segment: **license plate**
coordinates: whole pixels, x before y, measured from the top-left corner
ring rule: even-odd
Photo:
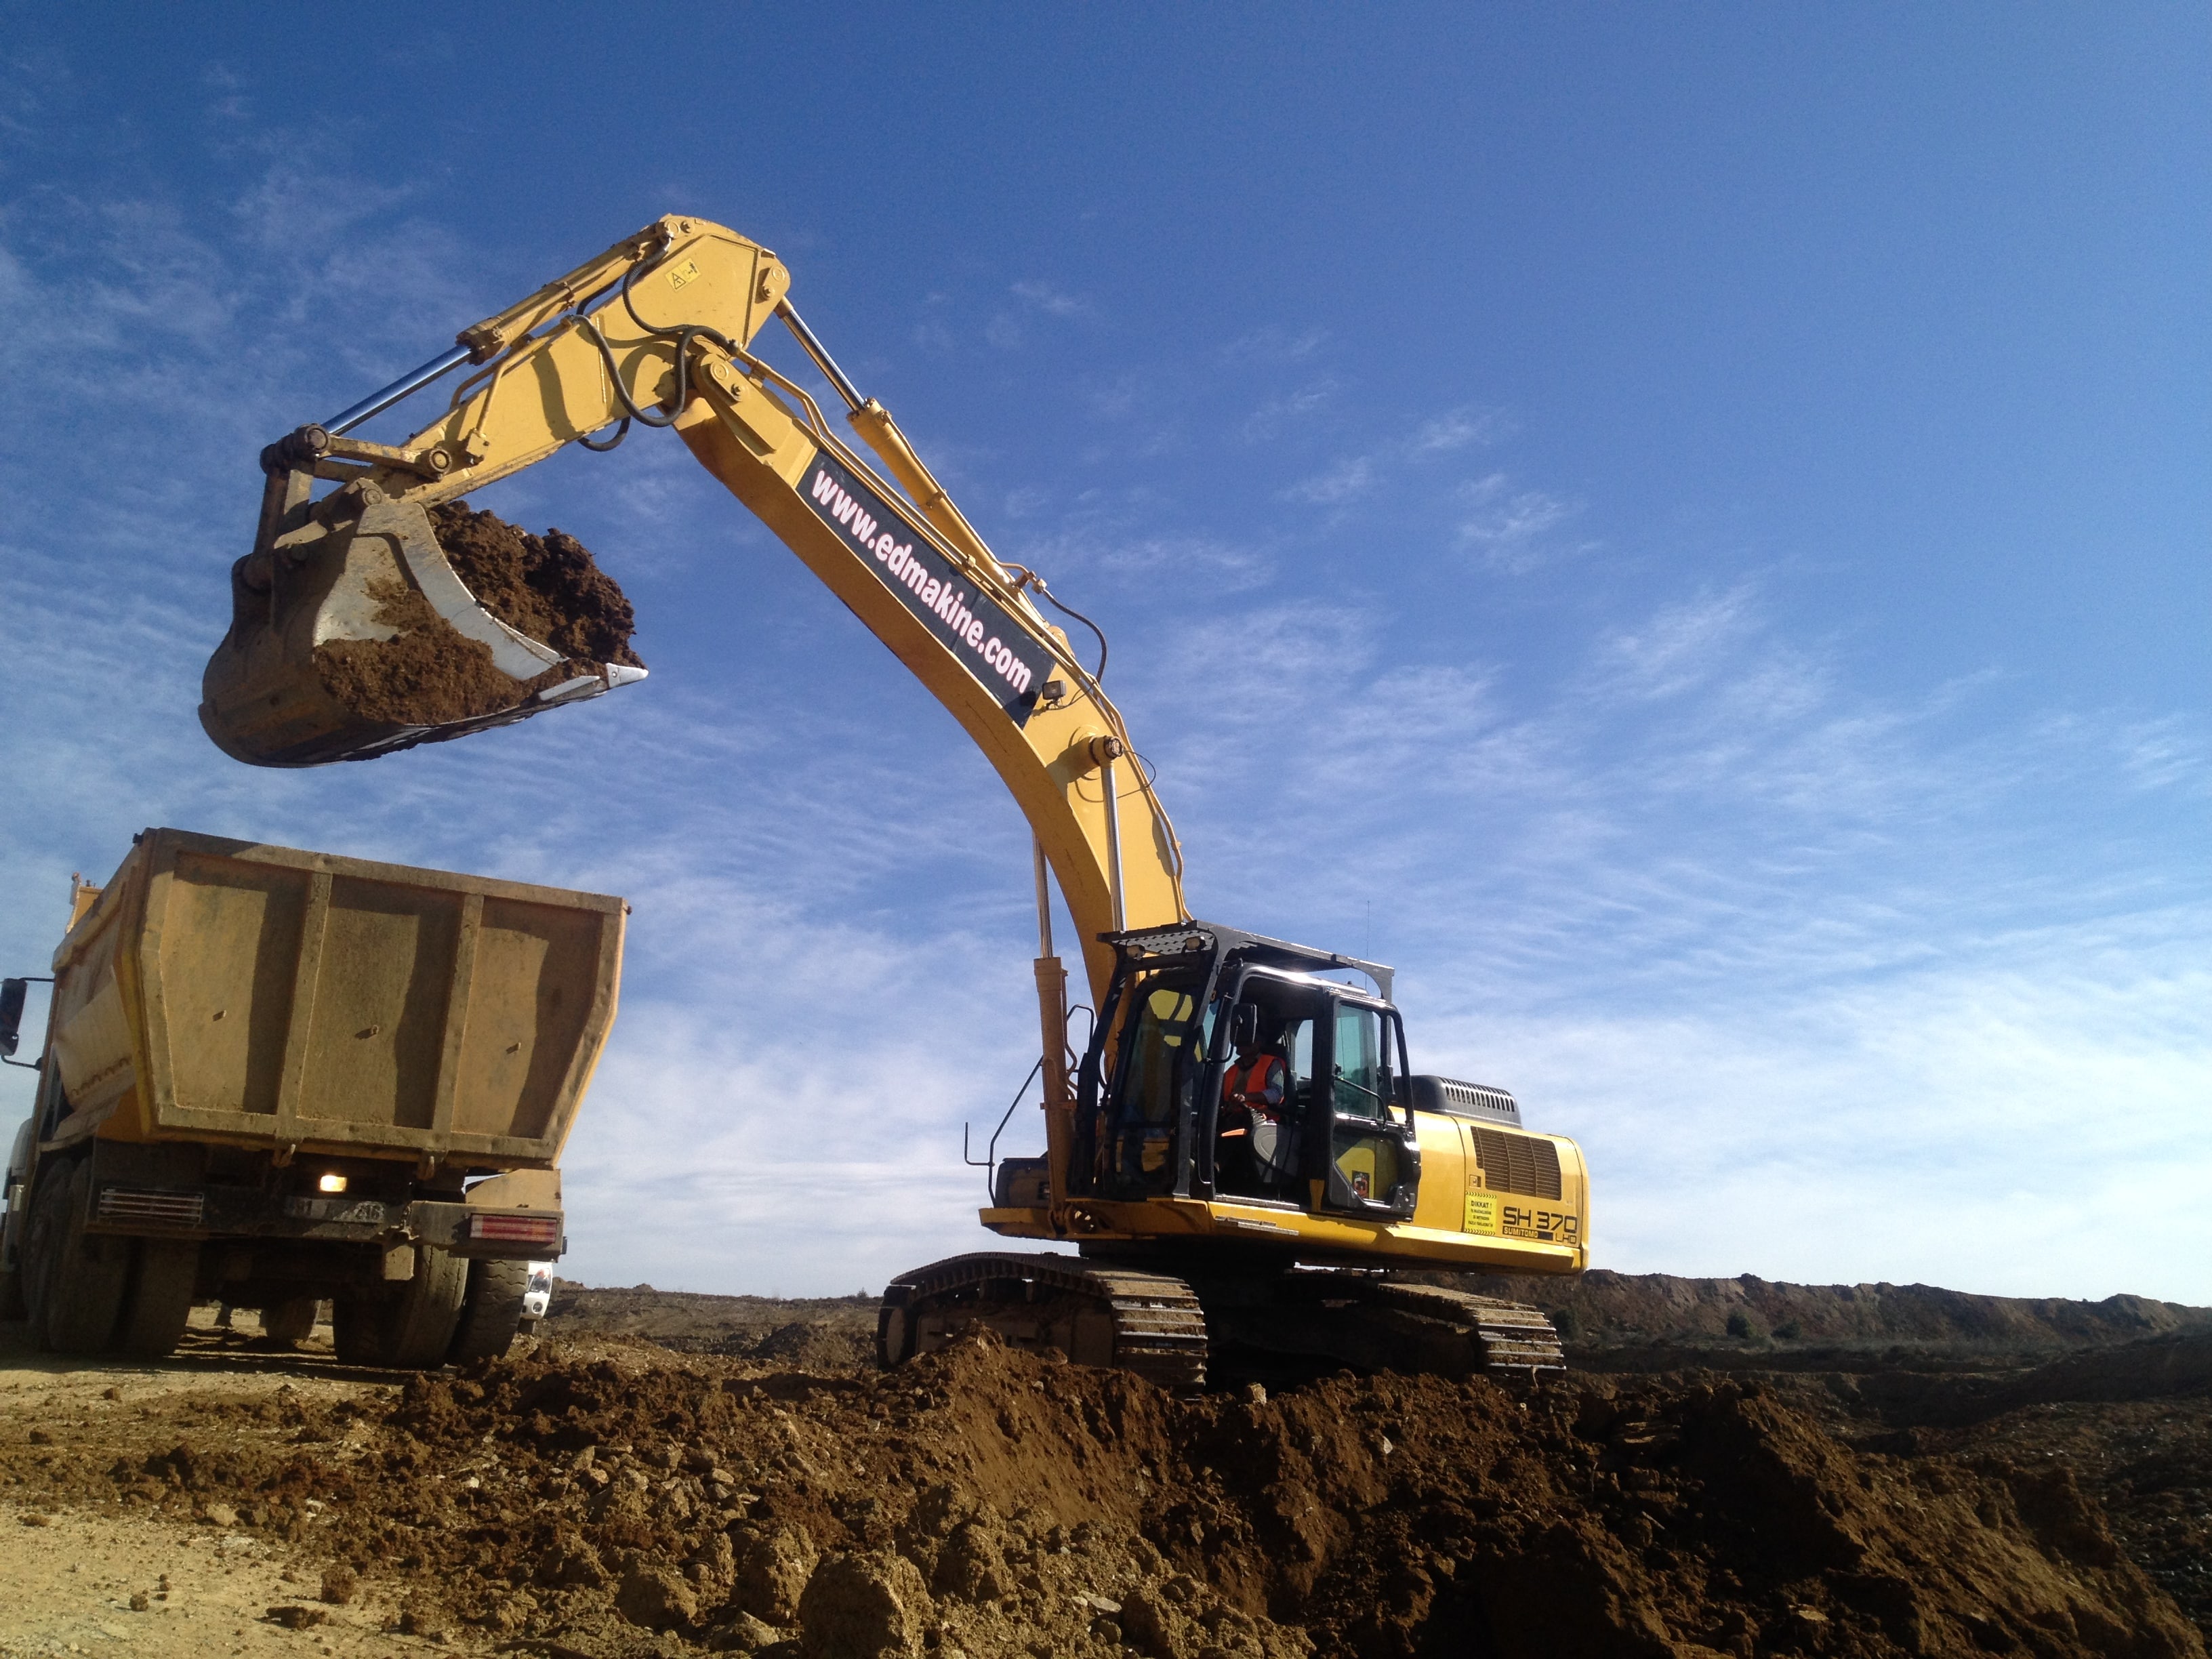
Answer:
[[[315,1222],[382,1225],[386,1218],[385,1204],[378,1200],[336,1198],[314,1198],[295,1197],[285,1200],[284,1212],[289,1218]]]

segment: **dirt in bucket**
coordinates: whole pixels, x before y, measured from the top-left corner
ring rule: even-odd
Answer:
[[[527,681],[517,681],[497,668],[489,647],[455,631],[412,586],[401,580],[370,584],[378,622],[398,631],[389,641],[333,640],[314,648],[316,669],[329,691],[362,720],[404,726],[434,726],[492,714],[515,707],[543,690],[609,663],[643,666],[629,643],[635,619],[628,599],[575,538],[553,528],[542,538],[462,501],[439,506],[430,514],[441,548],[461,580],[486,610],[517,631],[562,652],[569,659]]]
[[[399,631],[390,641],[334,640],[315,647],[315,665],[327,690],[361,719],[403,726],[433,726],[491,714],[518,704],[550,677],[524,684],[499,671],[487,646],[460,635],[435,613],[418,591],[402,581],[388,580],[370,584],[368,596],[379,602],[374,619]],[[549,671],[552,683],[574,676],[566,667]]]
[[[644,666],[629,643],[635,627],[633,608],[617,584],[598,567],[590,552],[573,537],[554,527],[540,538],[461,500],[436,507],[430,514],[441,548],[456,572],[481,605],[508,626],[574,659],[603,664]]]

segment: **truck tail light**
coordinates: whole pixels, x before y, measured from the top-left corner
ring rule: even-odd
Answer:
[[[485,1241],[557,1247],[561,1231],[561,1216],[556,1212],[537,1213],[491,1213],[470,1216],[466,1237],[472,1241]]]

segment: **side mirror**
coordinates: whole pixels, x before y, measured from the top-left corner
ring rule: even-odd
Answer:
[[[1230,1020],[1230,1035],[1232,1049],[1249,1050],[1257,1047],[1259,1039],[1259,1008],[1255,1004],[1240,1001],[1232,1005]]]
[[[21,1023],[26,1000],[28,981],[23,978],[0,979],[0,1058],[13,1057],[19,1047]]]

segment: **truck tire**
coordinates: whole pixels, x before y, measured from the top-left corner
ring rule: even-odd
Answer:
[[[184,1334],[193,1303],[200,1249],[197,1241],[137,1240],[131,1285],[123,1308],[114,1345],[120,1352],[141,1359],[158,1359],[173,1351]]]
[[[479,1260],[470,1264],[467,1298],[447,1356],[450,1363],[461,1365],[477,1359],[504,1356],[518,1333],[529,1280],[529,1263],[523,1261]]]
[[[80,1160],[72,1169],[57,1170],[33,1213],[33,1224],[45,1218],[41,1241],[46,1261],[38,1333],[45,1346],[64,1355],[93,1355],[108,1349],[114,1337],[129,1280],[132,1240],[119,1237],[87,1234],[83,1226],[91,1174],[89,1160]]]
[[[306,1340],[313,1331],[319,1308],[318,1298],[308,1295],[264,1307],[259,1315],[265,1340],[274,1344],[291,1347]]]
[[[333,1342],[337,1358],[343,1364],[368,1365],[380,1364],[380,1317],[384,1304],[366,1297],[339,1297],[334,1299],[332,1311]]]
[[[0,1269],[0,1322],[26,1320],[29,1318],[28,1304],[23,1295],[22,1273],[20,1267],[12,1269]]]
[[[468,1261],[425,1243],[417,1246],[415,1276],[385,1298],[356,1297],[341,1300],[334,1307],[334,1334],[340,1359],[351,1363],[399,1369],[432,1370],[444,1363],[461,1316],[468,1283]]]

